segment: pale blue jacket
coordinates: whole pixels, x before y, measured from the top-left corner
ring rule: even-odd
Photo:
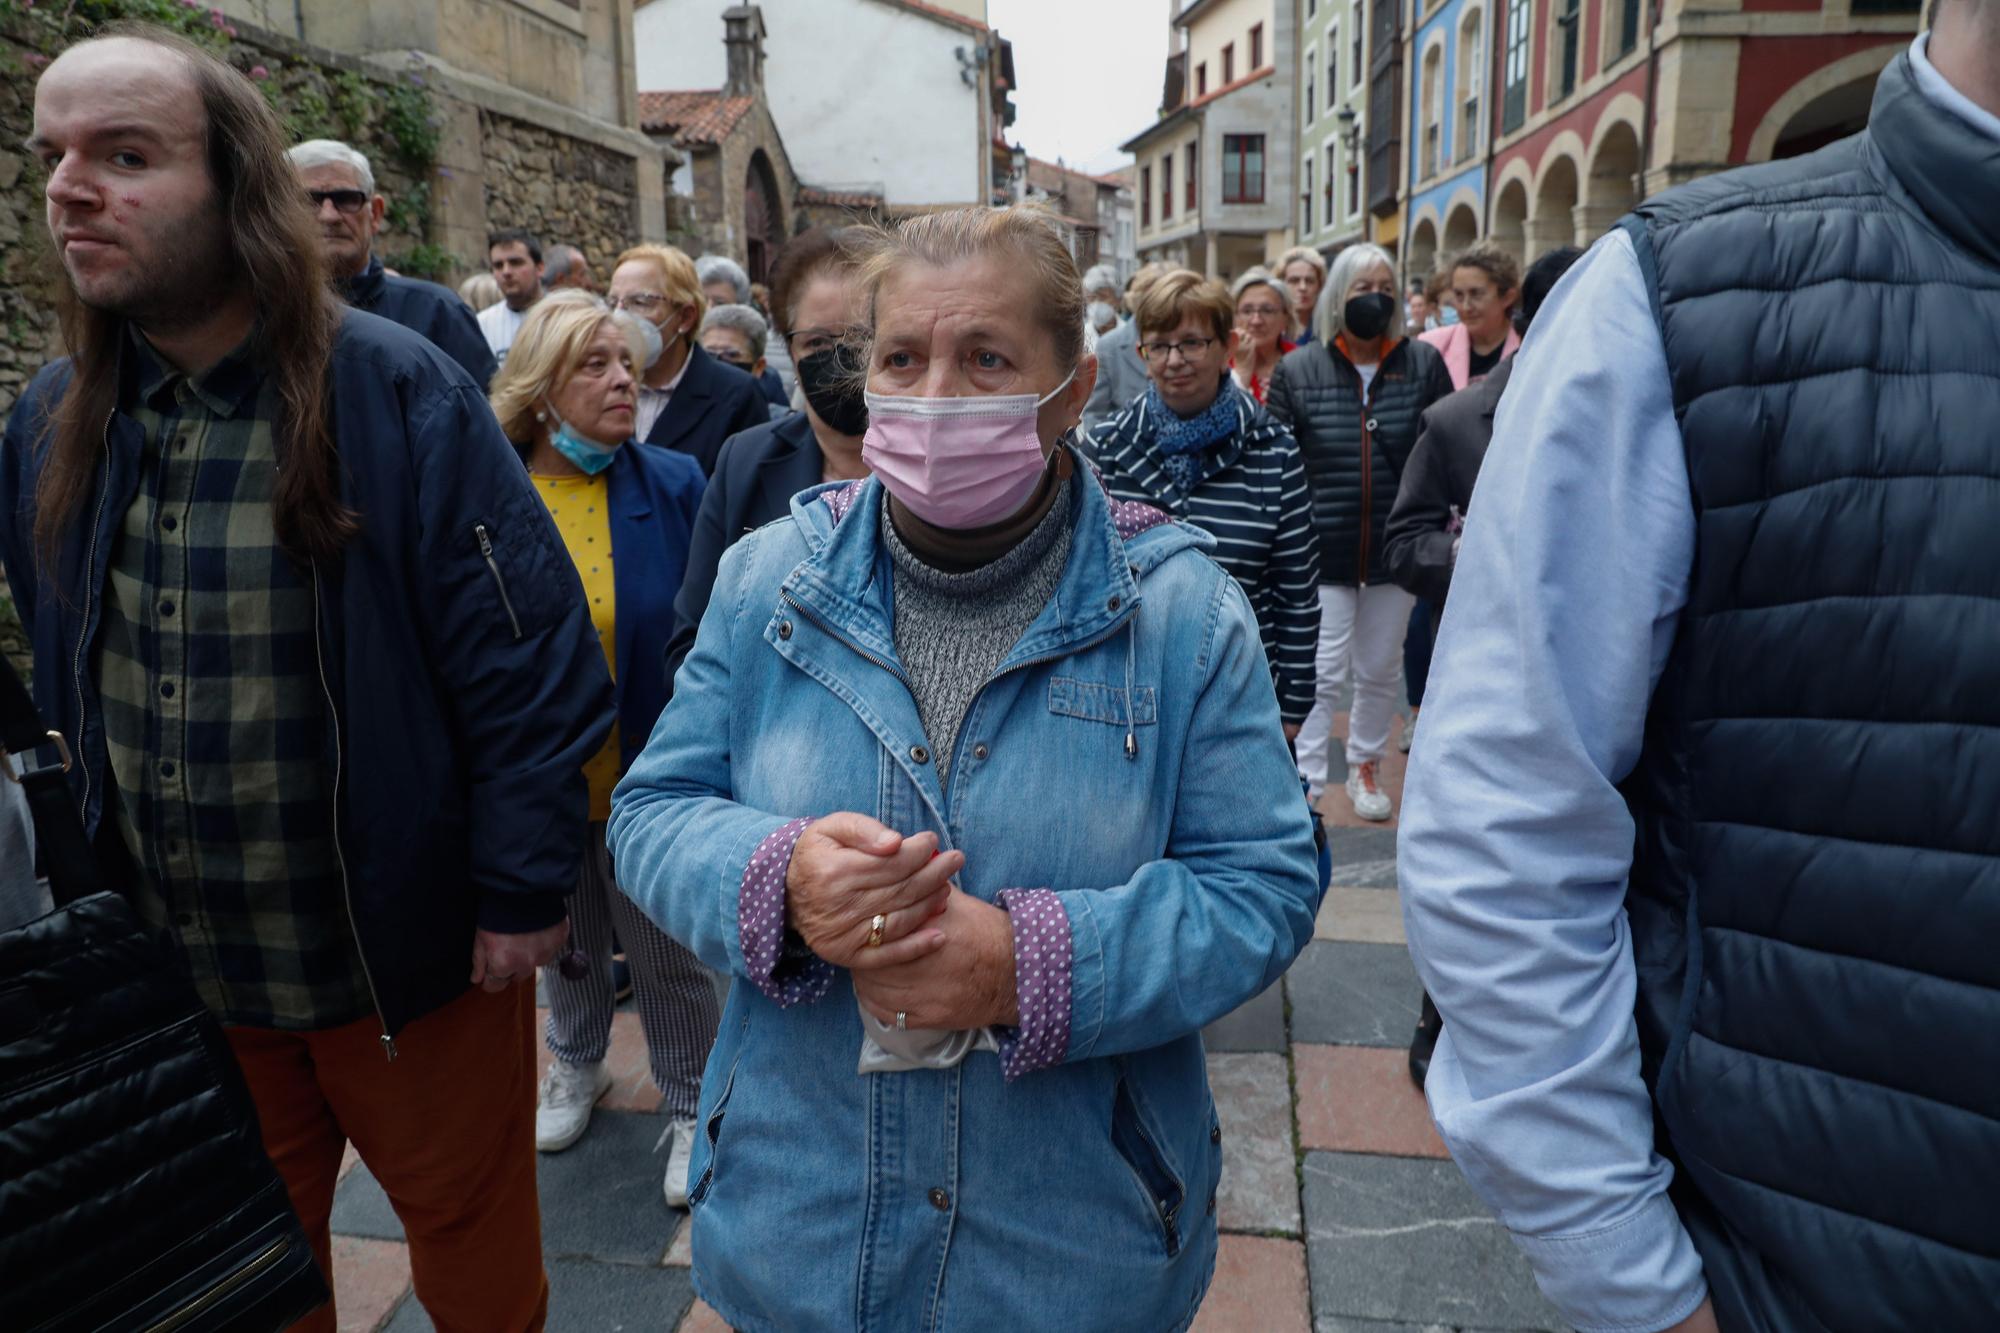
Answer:
[[[1072,550],[1060,587],[966,712],[946,789],[913,752],[928,744],[893,646],[890,561],[879,540],[880,483],[863,484],[839,522],[821,487],[795,498],[791,516],[745,537],[724,557],[698,639],[651,741],[616,792],[609,837],[623,887],[654,920],[733,981],[704,1081],[692,1170],[694,1284],[738,1330],[1039,1328],[1176,1330],[1189,1324],[1213,1273],[1222,1147],[1198,1032],[1275,981],[1311,937],[1317,890],[1313,842],[1252,613],[1238,585],[1202,554],[1207,536],[1172,522],[1120,539],[1112,504],[1086,469],[1078,469]],[[856,1075],[862,1031],[845,972],[820,1002],[782,1009],[747,980],[737,918],[741,879],[758,844],[793,816],[862,811],[907,834],[929,829],[968,856],[961,887],[986,901],[1006,887],[1053,887],[1071,921],[1072,998],[1066,1063],[1004,1082],[996,1054],[977,1052],[953,1070]]]

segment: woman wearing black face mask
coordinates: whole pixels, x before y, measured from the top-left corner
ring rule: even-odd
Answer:
[[[1394,688],[1411,605],[1411,595],[1391,583],[1381,560],[1384,530],[1423,411],[1453,390],[1443,359],[1435,349],[1403,335],[1404,313],[1393,264],[1385,251],[1366,243],[1343,250],[1334,261],[1317,310],[1319,341],[1288,353],[1273,374],[1265,405],[1272,416],[1291,429],[1305,463],[1320,549],[1321,630],[1315,664],[1315,700],[1295,747],[1300,773],[1316,801],[1329,779],[1331,726],[1351,668],[1355,687],[1346,748],[1346,789],[1355,815],[1368,821],[1388,820],[1393,810],[1379,771],[1394,725]]]
[[[868,417],[848,335],[866,321],[866,304],[857,273],[863,256],[858,234],[846,229],[814,228],[790,240],[778,256],[770,286],[773,323],[793,361],[804,408],[725,440],[707,488],[688,556],[688,568],[675,603],[675,628],[666,653],[670,679],[693,645],[723,552],[745,533],[788,514],[792,495],[825,481],[861,479],[869,474],[860,454]]]

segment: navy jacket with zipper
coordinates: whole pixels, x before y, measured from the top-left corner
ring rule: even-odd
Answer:
[[[1291,431],[1302,455],[1312,493],[1314,524],[1320,538],[1322,584],[1354,586],[1390,580],[1381,558],[1386,528],[1423,411],[1453,391],[1441,354],[1413,338],[1396,342],[1381,361],[1364,403],[1360,373],[1342,352],[1321,342],[1299,347],[1282,358],[1267,391],[1265,410]]]
[[[335,560],[317,562],[319,662],[332,712],[326,763],[333,774],[340,847],[354,925],[384,1030],[389,1036],[467,989],[475,926],[508,934],[535,931],[560,922],[581,861],[588,809],[583,763],[602,744],[613,716],[612,687],[574,568],[546,511],[482,395],[458,364],[418,334],[372,314],[345,310],[329,373],[344,499],[360,516],[361,532]],[[77,763],[70,777],[90,833],[115,853],[115,822],[107,820],[108,760],[93,665],[111,545],[138,486],[143,439],[136,422],[112,412],[95,481],[61,544],[51,579],[34,555],[33,492],[49,437],[48,419],[70,376],[66,358],[42,370],[15,406],[0,451],[0,551],[34,651],[36,700],[51,724],[70,739]]]
[[[372,257],[365,272],[339,284],[341,293],[353,307],[387,318],[422,335],[460,364],[484,393],[488,389],[497,365],[473,311],[451,290],[438,284],[386,272],[378,257]]]
[[[770,407],[756,381],[745,371],[716,360],[697,344],[691,347],[682,378],[644,441],[650,444],[669,447],[696,458],[705,476],[713,473],[722,444],[728,437],[770,422]]]

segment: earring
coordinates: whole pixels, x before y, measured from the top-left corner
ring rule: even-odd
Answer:
[[[545,410],[537,409],[535,413],[535,418],[538,423],[545,423],[549,419]]]

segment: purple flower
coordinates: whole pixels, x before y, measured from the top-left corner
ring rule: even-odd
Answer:
[[[230,39],[236,39],[239,35],[238,29],[232,24],[225,24],[223,30]]]
[[[269,77],[269,72],[266,66],[260,64],[256,64],[250,69],[249,74],[253,80],[262,81]]]

